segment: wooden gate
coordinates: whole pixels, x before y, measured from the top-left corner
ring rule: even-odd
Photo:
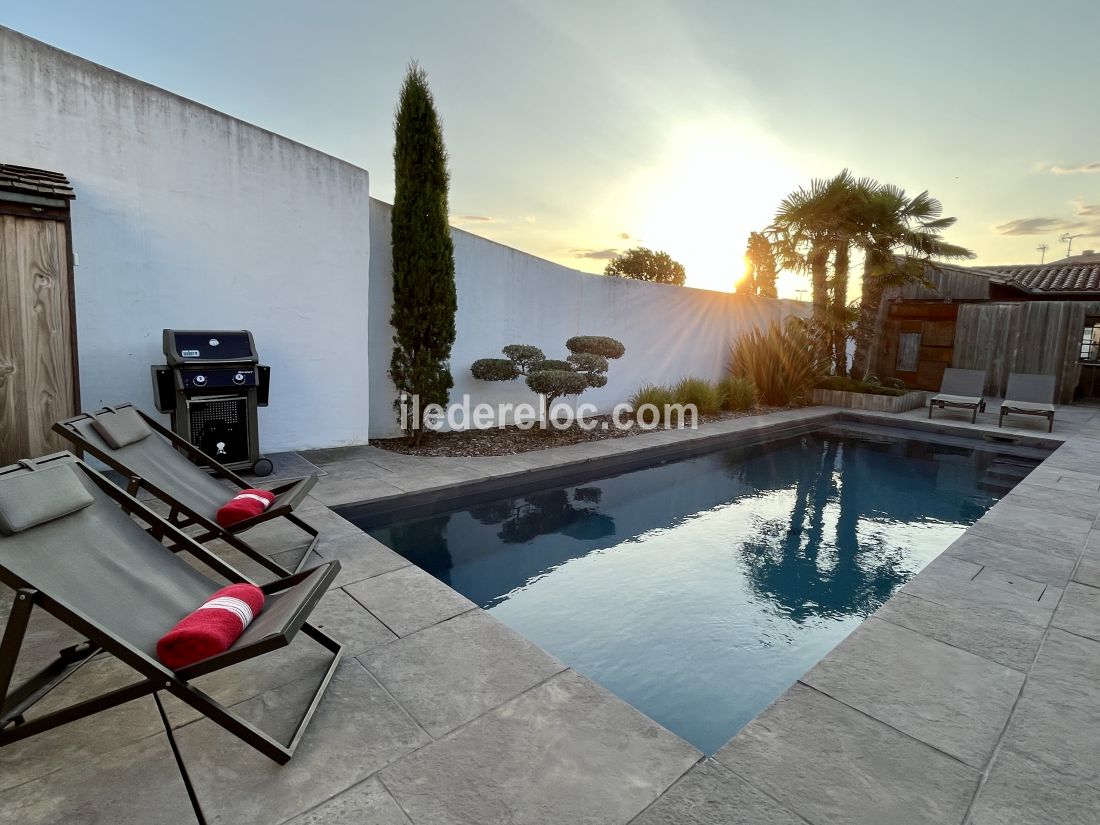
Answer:
[[[65,443],[50,430],[56,420],[75,414],[79,406],[69,202],[74,195],[63,175],[0,164],[0,465],[66,448]]]

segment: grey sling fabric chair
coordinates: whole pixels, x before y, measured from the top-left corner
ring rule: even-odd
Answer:
[[[281,765],[289,761],[339,663],[343,646],[305,621],[340,570],[336,560],[264,585],[265,607],[229,650],[173,672],[154,654],[158,639],[223,585],[184,559],[184,552],[230,583],[248,581],[229,565],[68,452],[0,468],[0,580],[16,592],[0,646],[0,747],[145,696],[166,691]],[[289,645],[299,630],[332,654],[332,659],[288,744],[282,744],[194,685],[193,679]],[[144,677],[140,681],[29,719],[26,714],[33,706],[96,654],[113,656]],[[11,682],[33,608],[41,608],[88,640],[60,651],[56,660],[15,687]],[[187,777],[167,717],[161,715],[186,783]]]
[[[143,487],[170,507],[169,522],[182,528],[197,524],[205,531],[196,537],[200,543],[220,539],[278,575],[299,571],[306,563],[318,540],[318,531],[297,517],[293,511],[316,483],[316,475],[284,483],[270,489],[276,500],[260,515],[226,528],[220,527],[215,518],[217,510],[242,489],[255,487],[179,436],[128,403],[58,421],[52,428],[81,450],[88,452],[128,479],[127,491],[134,495]],[[289,571],[244,541],[239,534],[261,523],[283,517],[310,536],[310,541],[293,571]]]
[[[932,419],[932,412],[935,407],[968,409],[972,411],[972,423],[976,422],[976,416],[979,411],[985,412],[985,402],[983,397],[986,372],[982,370],[947,368],[942,379],[940,392],[929,399],[929,407],[928,418]]]
[[[1018,414],[1042,416],[1048,418],[1048,432],[1052,432],[1055,412],[1054,400],[1056,379],[1054,375],[1010,373],[1004,400],[1000,409],[998,427],[1003,426],[1003,420],[1006,414]]]

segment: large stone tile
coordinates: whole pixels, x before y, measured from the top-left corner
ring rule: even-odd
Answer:
[[[145,697],[0,748],[0,791],[76,764],[87,764],[102,758],[104,754],[164,730],[152,698]],[[35,706],[29,715],[31,719],[138,681],[142,678],[134,671],[111,657],[100,656],[85,665]]]
[[[1038,652],[1044,631],[1044,626],[1021,620],[1021,613],[1012,609],[984,605],[960,606],[956,604],[945,605],[902,592],[892,597],[875,615],[880,618],[1011,668],[1026,672]]]
[[[980,565],[987,565],[1037,581],[1062,586],[1068,581],[1076,562],[1080,548],[1072,549],[1065,544],[1015,533],[1007,527],[996,536],[990,536],[988,532],[979,534],[972,528],[945,550],[945,555]]]
[[[1078,554],[1090,529],[1094,514],[1083,517],[1066,516],[1051,512],[1043,506],[1026,506],[1006,500],[999,503],[968,530],[969,534],[984,536],[1000,542],[1027,546],[1033,544],[1043,549],[1068,551],[1074,555]]]
[[[474,608],[475,604],[421,569],[410,565],[375,577],[347,585],[345,589],[358,602],[368,609],[398,636],[405,636]]]
[[[989,776],[973,806],[969,825],[1095,825],[1100,809],[1100,789],[1083,783],[1067,783],[1066,778],[1037,763],[1009,752],[1001,752],[995,761]]]
[[[471,611],[365,654],[360,660],[431,735],[438,737],[508,700],[564,669],[563,664],[486,613]]]
[[[631,825],[765,825],[805,825],[805,821],[713,760],[707,759],[697,765],[640,815],[631,821]]]
[[[625,823],[649,804],[701,757],[699,752],[600,687],[569,670],[486,715],[454,734],[425,748],[382,771],[382,780],[416,825],[486,825],[491,822],[512,825],[543,825],[553,823]]]
[[[1046,628],[1055,607],[1051,602],[1035,596],[1035,581],[1022,577],[1014,577],[1018,581],[1028,582],[1028,586],[1013,586],[1006,584],[1015,575],[991,566],[984,566],[945,554],[936,559],[904,586],[900,592],[939,604],[964,609],[1010,611],[1014,621]],[[1039,583],[1042,596],[1052,589],[1051,584]]]
[[[1056,628],[1050,629],[1002,741],[1002,750],[1006,748],[1041,764],[1068,779],[1074,779],[1100,786],[1100,738],[1096,733],[1100,728],[1100,642],[1067,633]]]
[[[1100,641],[1100,588],[1074,582],[1070,582],[1066,589],[1052,622],[1054,626],[1076,634]]]
[[[91,760],[74,758],[60,763],[56,772],[0,793],[0,822],[24,825],[183,825],[196,820],[166,736],[161,733],[97,756]],[[153,705],[152,697],[143,700]],[[109,729],[103,736],[111,736]]]
[[[979,773],[946,755],[805,685],[796,684],[716,754],[716,760],[815,825],[881,825],[891,823],[941,825],[961,822],[979,779]]]
[[[409,820],[377,778],[371,778],[344,792],[306,813],[289,820],[285,825],[411,825]]]
[[[341,569],[333,583],[332,587],[340,587],[410,565],[409,561],[368,535],[361,532],[355,535],[348,536],[326,545],[323,549],[325,559],[338,559],[341,564]]]
[[[280,822],[308,810],[355,785],[384,766],[431,740],[355,659],[345,660],[335,675],[291,761],[281,767],[207,719],[179,729],[177,736],[183,756],[210,823]],[[316,687],[316,680],[301,680],[235,706],[233,710],[275,737],[285,742]]]
[[[1016,488],[1002,499],[1002,503],[1036,509],[1050,513],[1093,521],[1100,512],[1100,493],[1093,490],[1053,489],[1039,485],[1023,485]]]
[[[1025,678],[1024,674],[886,621],[871,617],[823,660],[801,678],[804,683],[976,768],[983,768],[991,756]]]
[[[367,477],[357,478],[349,477],[345,478],[325,476],[313,487],[312,495],[330,507],[403,495],[405,491],[398,487],[377,478]]]
[[[335,589],[328,592],[320,601],[310,616],[309,622],[345,646],[344,655],[356,656],[378,646],[391,641],[397,637],[381,622],[358,602],[342,589]]]

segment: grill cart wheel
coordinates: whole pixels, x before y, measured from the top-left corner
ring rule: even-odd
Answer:
[[[252,465],[252,470],[253,474],[260,477],[264,477],[270,475],[273,470],[273,464],[268,458],[261,458]]]

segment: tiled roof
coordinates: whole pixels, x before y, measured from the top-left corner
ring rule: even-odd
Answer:
[[[74,199],[75,194],[67,178],[60,173],[0,163],[0,200],[7,194],[15,194],[48,198]]]
[[[1030,293],[1100,293],[1100,262],[1086,262],[1070,263],[1056,262],[1050,264],[1038,265],[984,266],[975,270],[990,274],[995,281]]]

